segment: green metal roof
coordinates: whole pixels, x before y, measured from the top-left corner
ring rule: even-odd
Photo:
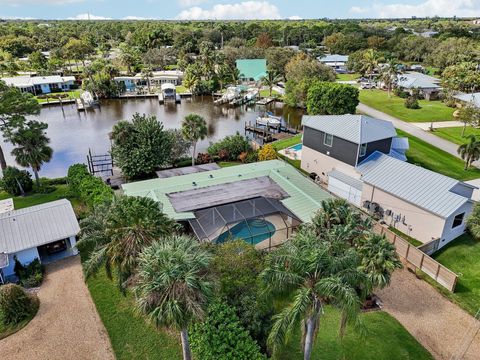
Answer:
[[[194,218],[193,212],[176,212],[169,200],[167,194],[217,185],[231,183],[241,180],[251,179],[263,176],[268,176],[280,186],[290,196],[280,202],[303,222],[309,222],[312,216],[320,207],[322,201],[331,198],[329,194],[308,178],[303,175],[290,165],[280,160],[273,160],[242,165],[209,171],[161,179],[155,179],[125,184],[121,185],[125,195],[149,197],[160,203],[164,213],[176,220],[185,220]]]
[[[241,59],[236,61],[236,66],[240,74],[240,78],[244,78],[249,79],[253,78],[255,81],[259,81],[263,77],[267,76],[267,63],[266,59]]]

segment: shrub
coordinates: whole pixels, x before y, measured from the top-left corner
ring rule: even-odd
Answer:
[[[277,159],[277,153],[271,144],[266,144],[268,145],[264,145],[258,152],[258,161],[264,161]]]
[[[331,115],[354,114],[359,103],[359,90],[352,86],[346,84],[342,84],[326,82],[316,82],[308,89],[307,100],[306,102],[308,114],[313,115],[317,115],[326,114]]]
[[[85,165],[81,164],[77,164],[70,166],[67,177],[70,191],[84,201],[90,206],[112,200],[113,193],[112,189],[104,183],[102,179],[94,176],[89,173]]]
[[[253,163],[258,161],[258,151],[251,151],[250,153],[249,151],[245,160],[246,163]]]
[[[14,258],[15,263],[14,270],[16,275],[19,279],[20,284],[24,287],[29,288],[39,286],[43,280],[44,269],[40,262],[38,258],[34,259],[32,262],[25,266],[19,262],[16,256]]]
[[[399,97],[405,99],[409,96],[409,94],[400,88],[395,88],[394,90],[394,94]]]
[[[3,315],[3,321],[4,325],[15,325],[28,318],[36,312],[38,308],[38,300],[37,298],[26,293],[20,286],[13,284],[8,284],[0,287],[0,310]]]
[[[13,196],[17,196],[22,194],[20,187],[22,188],[24,192],[28,192],[32,190],[33,184],[30,173],[25,170],[20,170],[17,168],[8,166],[3,173],[3,177],[0,182],[2,188],[8,193]]]
[[[414,96],[410,96],[405,99],[404,106],[409,109],[420,109],[420,106],[418,101],[417,98],[413,97]]]
[[[213,161],[208,153],[198,153],[196,163],[198,165],[211,163]],[[189,165],[191,165],[191,160],[189,160]]]
[[[222,140],[215,143],[211,143],[207,150],[210,155],[215,158],[219,158],[220,156],[224,156],[228,154],[228,157],[221,160],[227,160],[236,161],[242,152],[248,152],[252,149],[247,139],[238,133],[235,135],[226,137]]]
[[[266,359],[265,355],[262,354],[258,345],[250,336],[248,332],[242,326],[233,308],[222,302],[213,302],[209,307],[207,317],[203,323],[194,324],[190,332],[191,347],[192,351],[196,358],[204,360],[215,360],[219,359],[228,360],[244,359],[255,360]]]

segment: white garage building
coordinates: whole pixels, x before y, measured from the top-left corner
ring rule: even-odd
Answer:
[[[51,262],[69,256],[75,255],[79,252],[75,249],[76,236],[79,232],[80,228],[71,204],[68,200],[63,199],[18,210],[8,211],[0,214],[0,271],[5,279],[14,275],[14,255],[23,264],[28,264],[37,258],[43,263]]]

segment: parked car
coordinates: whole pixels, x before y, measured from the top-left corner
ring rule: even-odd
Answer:
[[[371,89],[375,88],[375,85],[373,83],[367,82],[361,82],[360,85],[361,89]]]
[[[48,254],[58,253],[67,249],[67,246],[65,240],[60,240],[46,245],[46,249]]]

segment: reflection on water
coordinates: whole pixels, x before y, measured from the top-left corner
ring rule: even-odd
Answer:
[[[257,106],[231,108],[214,106],[211,97],[205,96],[189,99],[183,99],[181,104],[168,103],[160,106],[157,99],[115,99],[102,101],[102,106],[82,113],[77,112],[75,105],[47,107],[43,108],[37,119],[50,124],[47,133],[51,140],[51,145],[54,150],[53,159],[41,169],[41,176],[50,177],[64,177],[69,166],[74,163],[84,163],[89,148],[95,153],[99,154],[107,152],[110,148],[110,142],[108,135],[115,123],[120,120],[130,120],[135,112],[156,115],[158,120],[162,122],[166,128],[179,128],[184,117],[192,112],[204,116],[208,126],[208,138],[198,144],[198,150],[203,151],[208,147],[209,142],[218,140],[228,135],[234,134],[238,131],[243,134],[245,122],[250,121],[254,122],[257,116],[265,111],[265,107]],[[283,116],[286,123],[293,127],[299,126],[301,119],[301,111],[277,104],[271,104],[268,109],[278,116]],[[6,142],[3,146],[9,165],[15,162],[10,155],[12,145]]]

